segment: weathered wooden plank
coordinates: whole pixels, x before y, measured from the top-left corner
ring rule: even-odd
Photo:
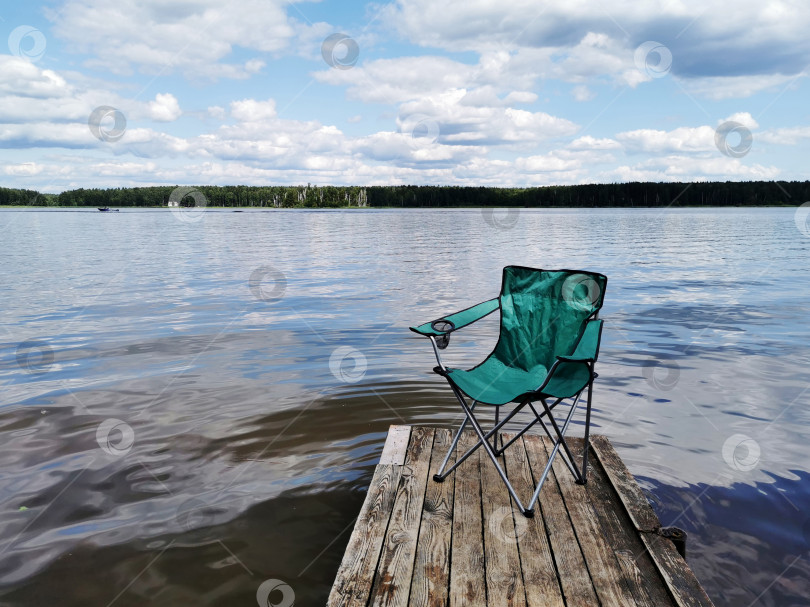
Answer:
[[[381,454],[379,464],[384,465],[390,464],[397,465],[404,465],[411,432],[411,426],[391,425],[389,430],[383,450]]]
[[[713,605],[691,570],[669,540],[660,537],[656,532],[660,527],[660,522],[644,496],[635,480],[606,437],[595,435],[592,445],[592,452],[596,454],[602,470],[610,482],[632,523],[639,531],[638,535],[663,579],[665,587],[676,604],[682,607]],[[635,551],[635,562],[641,572],[643,564],[639,552]]]
[[[637,530],[642,531],[657,531],[660,527],[659,520],[640,488],[635,479],[617,453],[606,436],[597,435],[591,437],[591,447],[606,473]]]
[[[555,460],[552,468],[554,476],[563,498],[601,605],[605,607],[623,607],[633,603],[633,598],[623,579],[623,573],[616,558],[611,545],[614,538],[605,536],[603,528],[601,529],[587,490],[587,486],[577,485],[572,474],[559,456]],[[582,440],[567,439],[572,451],[578,455],[582,450]],[[548,454],[551,452],[552,443],[547,439],[542,441]],[[574,465],[580,465],[578,460]]]
[[[546,482],[541,491],[539,502],[546,525],[560,582],[568,607],[592,607],[599,603],[570,519],[558,487],[552,475]],[[540,437],[524,435],[523,440],[535,483],[547,463],[547,453]]]
[[[421,523],[418,540],[409,603],[410,607],[445,607],[448,601],[450,566],[450,551],[452,540],[454,487],[456,475],[452,473],[442,484],[432,480],[432,474],[437,471],[452,441],[452,435],[448,429],[436,429],[435,433]],[[455,457],[451,455],[450,464],[455,461]]]
[[[562,592],[555,568],[542,514],[537,507],[535,518],[527,519],[515,509],[515,529],[528,607],[564,607]],[[528,494],[528,488],[533,488],[534,483],[522,439],[518,440],[504,453],[507,475],[520,496],[524,493]],[[512,438],[512,434],[504,434],[503,438],[506,443]]]
[[[671,599],[668,595],[664,600],[667,602],[655,602],[646,591],[644,585],[645,581],[641,571],[638,566],[638,558],[633,552],[626,550],[615,550],[615,554],[625,578],[632,585],[632,589],[639,589],[643,592],[634,592],[634,596],[635,602],[632,604],[637,607],[660,607],[672,605]],[[663,589],[663,584],[659,583],[655,585],[658,589]]]
[[[713,604],[686,562],[678,553],[671,541],[655,533],[640,533],[641,538],[664,579],[678,607],[713,607]]]
[[[480,466],[480,452],[476,452],[454,471],[455,481],[453,521],[453,534],[451,550],[450,591],[450,607],[486,606],[485,568],[483,544]],[[462,434],[455,454],[462,454],[474,444],[477,440],[471,431]]]
[[[592,451],[598,459],[606,475],[624,507],[627,514],[638,531],[640,539],[652,559],[657,570],[662,577],[669,593],[676,604],[682,607],[691,606],[712,606],[711,601],[689,567],[679,554],[670,541],[661,537],[656,533],[662,526],[636,481],[607,438],[603,436],[593,436],[591,443]],[[639,552],[635,552],[637,560]]]
[[[493,463],[481,447],[480,452],[482,495],[484,552],[486,560],[487,603],[490,607],[509,606],[515,607],[526,605],[526,598],[517,546],[512,500]],[[530,487],[519,487],[516,491],[530,492]],[[514,512],[523,518],[516,506]]]
[[[408,602],[414,563],[416,547],[428,474],[430,452],[433,444],[434,428],[415,427],[412,431],[405,464],[403,467],[389,524],[386,532],[379,564],[372,589],[372,605],[376,606],[404,607]]]
[[[376,568],[396,495],[401,473],[401,467],[393,465],[378,465],[376,469],[362,507],[346,549],[327,603],[328,607],[365,607],[368,602]]]
[[[637,605],[648,605],[658,607],[675,607],[672,599],[657,568],[650,557],[622,503],[612,485],[598,458],[592,456],[589,467],[587,489],[601,528],[610,539],[612,547],[620,568],[624,574],[626,584],[633,596]]]
[[[689,567],[669,540],[662,538],[656,533],[662,526],[636,481],[607,438],[603,436],[593,436],[591,445],[605,472],[639,533],[640,537],[664,580],[675,602],[682,607],[697,605],[712,605],[711,601]]]

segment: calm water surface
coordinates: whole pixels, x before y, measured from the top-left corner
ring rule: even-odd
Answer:
[[[288,583],[301,606],[324,604],[390,423],[450,425],[459,419],[457,406],[433,368],[430,346],[406,327],[497,295],[502,265],[599,270],[610,277],[603,317],[606,321],[595,398],[595,431],[609,435],[664,522],[689,532],[689,561],[716,605],[810,605],[810,327],[810,239],[795,226],[793,209],[746,210],[517,210],[486,215],[478,210],[208,212],[200,218],[163,211],[0,211],[2,319],[0,340],[0,604],[61,606],[194,605],[255,605],[258,586],[270,578]],[[456,366],[477,362],[496,341],[497,318],[490,318],[455,337],[445,357]]]

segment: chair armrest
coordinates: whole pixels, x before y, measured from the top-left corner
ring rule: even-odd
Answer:
[[[415,327],[410,327],[410,330],[425,336],[435,336],[446,335],[456,330],[473,323],[490,314],[499,308],[500,304],[500,300],[497,296],[496,298],[483,302],[466,309],[460,311],[423,324]],[[433,324],[439,321],[444,321],[452,324],[452,327],[444,330],[438,330],[433,328]]]
[[[591,380],[596,377],[592,367],[598,355],[602,328],[602,320],[595,319],[587,322],[586,327],[572,354],[567,356],[556,356],[556,360],[551,366],[542,385],[536,389],[535,393],[550,394],[556,397],[565,397],[572,396],[581,390]]]
[[[573,353],[568,356],[557,356],[558,361],[569,362],[582,362],[587,363],[596,361],[598,355],[601,338],[602,326],[603,320],[595,319],[587,322],[585,329]]]

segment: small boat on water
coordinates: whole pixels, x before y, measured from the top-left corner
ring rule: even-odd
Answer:
[[[118,209],[110,209],[109,207],[105,207],[103,208],[99,207],[98,210],[98,211],[103,212],[117,212],[120,210]]]

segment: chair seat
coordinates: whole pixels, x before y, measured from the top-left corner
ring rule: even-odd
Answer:
[[[506,365],[496,357],[490,356],[484,362],[469,370],[448,368],[448,377],[467,395],[478,402],[493,405],[503,405],[513,401],[527,392],[535,390],[544,382],[548,370],[542,365],[535,366],[531,371],[527,371]]]
[[[530,372],[506,365],[492,354],[483,363],[469,370],[448,368],[447,373],[448,378],[469,397],[481,403],[498,406],[519,400],[524,394],[537,390],[545,381],[548,372],[543,365],[536,365]],[[542,392],[546,395],[561,398],[567,398],[579,392],[590,381],[590,371],[585,365],[569,363],[561,363]]]

